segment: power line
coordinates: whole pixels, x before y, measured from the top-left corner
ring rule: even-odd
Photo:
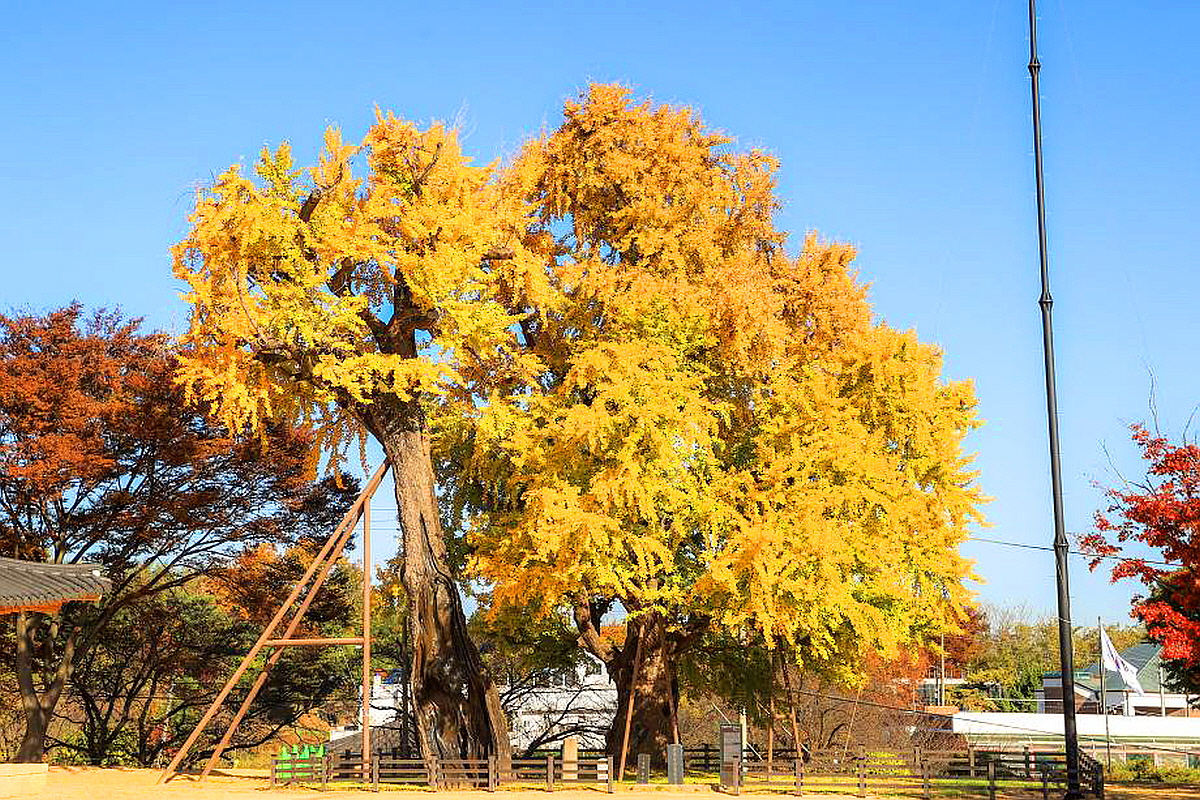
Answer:
[[[1182,563],[1171,562],[1148,559],[1107,554],[1098,554],[1075,550],[1069,550],[1071,554],[1077,555],[1089,558],[1109,559],[1121,561],[1137,561],[1148,564],[1172,567],[1180,569],[1185,568]],[[1053,548],[1049,546],[1039,545],[972,536],[967,540],[1001,545],[1018,548],[1053,552]]]

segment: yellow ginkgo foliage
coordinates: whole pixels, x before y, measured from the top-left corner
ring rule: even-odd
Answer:
[[[306,170],[295,168],[287,145],[263,153],[253,179],[234,166],[199,194],[187,238],[174,248],[174,271],[188,286],[192,312],[181,376],[193,398],[208,402],[233,430],[259,430],[266,419],[284,417],[313,426],[326,453],[337,459],[347,443],[374,435],[391,461],[406,554],[401,578],[409,598],[413,648],[413,694],[422,753],[448,758],[508,753],[507,729],[495,691],[467,634],[457,586],[449,567],[434,488],[427,414],[431,400],[461,401],[485,386],[527,383],[542,367],[513,334],[528,305],[547,305],[544,243],[529,234],[530,204],[492,167],[473,166],[461,151],[454,132],[436,124],[424,129],[381,113],[360,144],[345,144],[336,130],[329,130],[317,164]]]
[[[621,693],[609,747],[619,747],[632,686],[637,749],[657,753],[668,740],[676,706],[675,662],[707,634],[720,631],[767,643],[809,668],[853,680],[867,651],[891,655],[954,626],[969,597],[962,584],[971,567],[957,552],[982,501],[961,442],[977,423],[971,385],[943,381],[939,350],[875,320],[851,268],[854,249],[808,236],[794,257],[773,225],[775,160],[760,151],[740,152],[688,110],[633,102],[622,86],[595,86],[567,106],[560,127],[525,146],[506,179],[534,209],[526,239],[544,244],[544,274],[531,282],[548,301],[530,303],[519,324],[524,374],[490,384],[485,396],[447,399],[439,406],[436,453],[456,517],[467,521],[474,574],[492,587],[493,605],[573,613],[583,644],[604,660]],[[621,645],[599,635],[601,618],[617,607],[626,611],[627,634]]]

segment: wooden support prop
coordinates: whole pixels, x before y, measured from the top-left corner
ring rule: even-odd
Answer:
[[[370,641],[371,631],[371,582],[370,517],[370,503],[363,505],[363,563],[362,586],[362,724],[362,750],[364,782],[368,779],[372,762],[371,753],[371,721],[370,717],[372,688],[371,653]]]
[[[298,627],[309,606],[328,578],[335,563],[352,535],[357,523],[357,517],[351,519],[348,513],[339,524],[331,538],[337,541],[328,553],[322,566],[317,572],[312,584],[296,612],[292,616],[284,632],[283,638],[265,642],[264,647],[273,642],[293,642],[298,641],[290,638]],[[282,656],[282,650],[277,648],[267,660],[219,742],[201,772],[201,781],[208,776],[229,744],[234,733],[268,678],[270,671]]]
[[[789,710],[793,741],[793,746],[798,757],[802,754],[802,749],[795,706],[795,696],[791,686],[787,662],[782,662],[782,672],[786,690],[788,697]]]
[[[341,637],[339,638],[312,638],[290,639],[273,639],[265,642],[263,646],[273,647],[300,646],[350,645],[360,645],[364,643],[362,637]]]
[[[254,661],[284,617],[322,566],[331,566],[344,545],[347,535],[388,470],[389,463],[385,460],[336,528],[244,658],[218,694],[158,779],[159,783],[168,781],[178,773],[178,769],[196,740],[211,721],[238,681]],[[266,679],[265,670],[254,685],[238,716],[233,720],[202,774],[206,776],[232,736],[234,730],[254,696]],[[288,638],[298,625],[302,611],[298,611],[293,617],[283,638]],[[300,608],[305,611],[314,593],[310,593]],[[275,660],[283,652],[280,648],[271,658]],[[268,659],[268,666],[275,662]]]
[[[626,713],[618,773],[618,780],[624,780],[625,768],[626,764],[633,707],[636,695],[636,685],[640,666],[642,647],[642,636],[639,631],[635,649],[635,656],[631,674],[630,690]]]

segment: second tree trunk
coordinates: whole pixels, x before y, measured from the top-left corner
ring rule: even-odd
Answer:
[[[617,712],[606,738],[607,749],[619,764],[627,715],[631,700],[633,705],[626,760],[628,772],[636,767],[638,753],[650,754],[652,766],[661,767],[665,764],[667,744],[672,742],[676,723],[675,716],[678,705],[678,688],[668,633],[660,615],[651,613],[627,621],[627,637],[617,656],[607,664],[609,675],[616,684],[618,696]],[[639,662],[638,643],[641,639],[640,662],[635,671],[635,663]]]

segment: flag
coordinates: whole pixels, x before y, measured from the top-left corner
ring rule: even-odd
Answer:
[[[1146,695],[1137,676],[1137,669],[1120,655],[1102,627],[1100,627],[1100,640],[1102,656],[1101,660],[1103,669],[1110,670],[1118,673],[1126,687],[1133,690],[1140,695]]]

